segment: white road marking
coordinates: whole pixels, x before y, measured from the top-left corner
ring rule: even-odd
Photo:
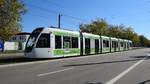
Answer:
[[[104,84],[114,84],[114,83],[125,75],[133,69],[138,65],[143,62],[146,58],[146,57],[141,60],[137,62],[127,69],[112,79],[106,83]]]
[[[49,75],[61,72],[69,70],[74,69],[74,67],[70,68],[69,68],[61,70],[51,72],[40,74],[36,75],[39,77]]]

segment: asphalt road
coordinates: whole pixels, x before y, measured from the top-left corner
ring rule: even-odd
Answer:
[[[76,57],[60,59],[50,60],[34,61],[36,62],[21,63],[4,65],[0,65],[0,84],[150,84],[150,62],[149,58],[150,54],[150,49],[146,48],[148,49],[140,49],[122,52],[120,52],[105,54],[94,55],[81,57]]]

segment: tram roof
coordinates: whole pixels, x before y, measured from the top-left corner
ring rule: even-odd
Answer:
[[[82,35],[83,33],[83,37],[88,38],[100,39],[100,36],[98,35],[93,34],[89,33],[87,33],[83,32]]]
[[[70,35],[73,36],[79,36],[81,34],[77,31],[74,31],[62,29],[54,28],[46,28],[43,30],[48,31],[54,33],[55,35],[59,35],[70,36]]]
[[[110,39],[110,37],[106,36],[100,36],[104,39]]]
[[[118,38],[111,37],[111,40],[118,41]]]
[[[42,33],[51,33],[51,32],[55,34],[55,35],[59,35],[70,36],[80,36],[80,32],[78,31],[69,30],[56,28],[47,27],[45,28],[44,29]],[[83,32],[82,31],[83,37],[87,38],[91,38],[98,39],[101,37],[98,35],[89,33]],[[123,39],[117,38],[111,37],[112,41],[113,40],[118,40],[119,39],[121,41],[126,41],[133,42],[130,40]],[[109,39],[110,37],[106,36],[100,36],[104,39]]]
[[[132,41],[130,40],[128,41],[132,43]]]

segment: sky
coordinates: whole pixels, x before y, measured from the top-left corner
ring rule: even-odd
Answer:
[[[150,39],[150,0],[21,0],[26,4],[27,10],[27,11],[25,15],[23,15],[22,24],[24,33],[25,32],[32,32],[32,30],[38,27],[48,27],[53,26],[57,27],[58,23],[58,15],[61,14],[61,26],[62,28],[72,30],[79,31],[79,24],[85,24],[89,23],[93,20],[95,20],[98,18],[104,18],[109,24],[113,24],[117,25],[124,24],[125,26],[129,26],[133,27],[135,32],[136,32],[140,35],[143,35]]]

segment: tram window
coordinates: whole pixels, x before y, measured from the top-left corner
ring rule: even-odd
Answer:
[[[70,37],[66,36],[64,36],[63,39],[63,48],[71,48],[71,41]]]
[[[127,46],[125,41],[124,44],[125,45],[124,48],[128,47]]]
[[[118,47],[118,42],[116,42],[116,47]]]
[[[36,47],[39,48],[50,48],[50,34],[41,34],[40,38],[38,40]]]
[[[61,36],[55,36],[55,47],[56,49],[60,49],[62,45],[62,43]]]
[[[122,48],[124,46],[123,42],[120,42]]]
[[[76,37],[72,37],[72,48],[78,48],[78,38]]]
[[[130,47],[132,47],[132,43],[129,43]]]
[[[127,48],[129,48],[129,43],[127,43]]]
[[[105,47],[109,47],[109,41],[105,40],[103,40],[103,46]]]
[[[114,41],[112,41],[112,46],[113,48],[118,47],[118,42]]]
[[[115,41],[112,41],[112,47],[115,48]]]

